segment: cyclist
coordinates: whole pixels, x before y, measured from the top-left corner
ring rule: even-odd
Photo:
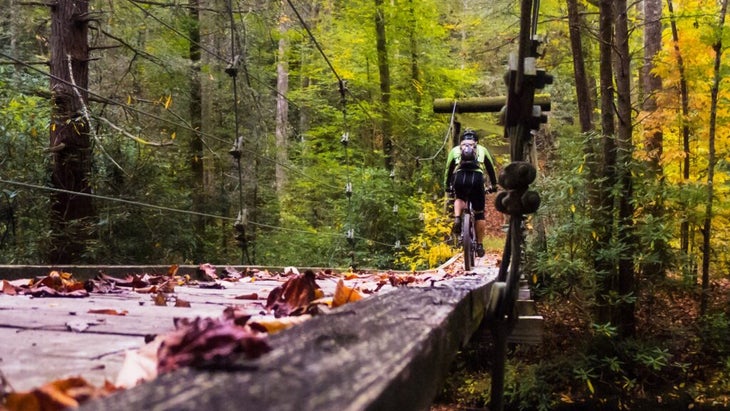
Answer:
[[[479,144],[477,134],[472,130],[466,129],[462,135],[460,145],[453,147],[448,156],[444,179],[444,185],[449,195],[454,195],[454,233],[458,235],[461,231],[461,216],[466,204],[466,199],[470,201],[474,212],[475,226],[477,241],[477,254],[480,258],[485,254],[482,242],[486,228],[485,213],[485,192],[496,192],[496,178],[493,159],[487,148]],[[476,164],[473,165],[462,158],[462,148],[468,145],[476,146]],[[485,190],[485,182],[484,175],[485,171],[488,175],[490,184]]]

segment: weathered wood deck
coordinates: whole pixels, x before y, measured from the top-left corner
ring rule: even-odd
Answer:
[[[483,261],[473,274],[417,286],[388,287],[361,301],[345,305],[325,315],[317,316],[298,326],[269,336],[272,351],[256,360],[234,359],[223,369],[188,369],[163,375],[153,381],[83,405],[83,409],[223,410],[228,409],[285,410],[418,410],[427,408],[437,393],[459,348],[465,344],[480,324],[488,301],[489,289],[497,274],[492,262]],[[219,317],[225,305],[238,304],[255,311],[262,309],[267,293],[281,282],[256,281],[252,283],[234,283],[226,289],[177,288],[178,297],[191,302],[191,308],[160,307],[153,304],[149,295],[95,295],[82,299],[0,296],[0,343],[3,347],[0,369],[16,390],[23,391],[64,376],[79,375],[95,383],[108,379],[113,382],[126,350],[143,346],[145,335],[162,333],[173,330],[173,317]],[[89,314],[89,309],[111,309],[127,312],[125,316]],[[326,295],[332,295],[336,281],[318,281]],[[234,296],[256,292],[260,296],[258,301],[236,300]],[[88,326],[84,332],[71,332],[69,323]]]

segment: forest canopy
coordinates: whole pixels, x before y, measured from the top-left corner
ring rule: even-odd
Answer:
[[[504,96],[504,77],[510,53],[515,51],[519,24],[518,2],[512,0],[447,2],[430,1],[268,2],[225,1],[153,2],[130,0],[115,2],[60,1],[55,7],[4,0],[0,65],[0,123],[2,127],[0,257],[3,263],[229,263],[418,269],[432,268],[454,253],[443,241],[451,218],[443,212],[443,191],[440,182],[454,121],[478,131],[502,168],[509,160],[497,114],[434,114],[433,100]],[[573,283],[575,273],[603,258],[605,269],[625,257],[640,271],[678,270],[692,281],[705,259],[719,272],[728,268],[728,145],[724,49],[727,37],[715,3],[683,1],[626,5],[625,69],[625,88],[603,88],[600,5],[581,1],[542,1],[537,33],[544,40],[539,64],[556,78],[548,89],[552,103],[549,121],[535,136],[542,204],[530,233],[538,274]],[[629,193],[630,213],[618,216],[620,192]],[[606,119],[608,107],[623,107],[630,118]],[[618,162],[606,163],[605,148],[619,154]],[[620,30],[609,35],[611,41],[620,42]]]

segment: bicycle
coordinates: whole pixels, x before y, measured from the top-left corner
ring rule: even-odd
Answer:
[[[475,222],[475,218],[471,203],[468,199],[462,212],[462,216],[461,229],[459,233],[455,233],[454,244],[456,247],[460,247],[463,251],[464,267],[465,271],[469,271],[475,266],[477,253],[477,242]],[[453,190],[447,191],[447,201],[446,210],[452,210],[455,199],[453,196]]]
[[[477,253],[477,241],[474,218],[474,213],[470,201],[466,201],[466,204],[462,214],[461,241],[463,250],[464,266],[464,271],[470,271],[475,265]]]

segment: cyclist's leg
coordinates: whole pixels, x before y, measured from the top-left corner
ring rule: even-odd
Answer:
[[[454,175],[453,181],[454,193],[455,197],[454,204],[454,233],[457,234],[461,232],[462,213],[466,205],[466,201],[468,197],[470,186],[466,184],[468,180],[465,172],[461,171],[457,171]]]
[[[485,213],[485,198],[484,179],[483,174],[476,172],[473,177],[473,189],[470,195],[470,199],[474,213],[476,238],[477,244],[477,252],[480,257],[484,255],[483,240],[486,228]]]

